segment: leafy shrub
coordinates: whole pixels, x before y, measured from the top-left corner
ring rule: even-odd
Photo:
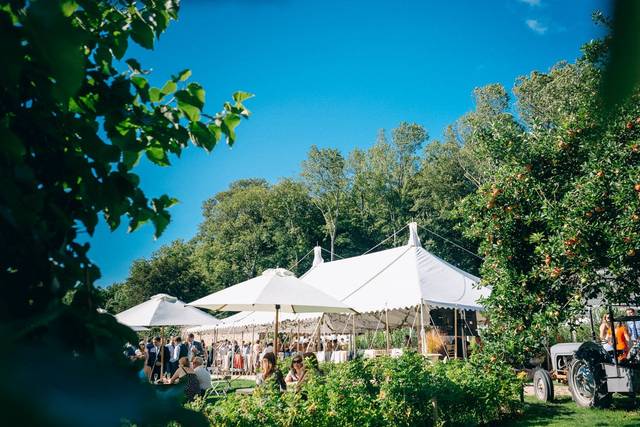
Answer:
[[[398,358],[383,357],[370,360],[357,360],[324,368],[324,375],[312,375],[301,392],[280,394],[269,387],[258,388],[252,396],[231,395],[219,401],[203,402],[194,409],[201,409],[213,425],[230,426],[270,425],[275,426],[400,426],[433,425],[435,421],[433,401],[437,401],[439,425],[475,425],[495,422],[518,409],[521,384],[511,369],[500,364],[483,364],[478,361],[468,362],[457,361],[431,364],[417,353],[409,352]]]

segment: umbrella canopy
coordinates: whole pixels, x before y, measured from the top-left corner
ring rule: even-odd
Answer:
[[[218,319],[196,308],[188,306],[182,301],[172,296],[165,294],[158,294],[151,297],[149,300],[122,312],[115,316],[119,322],[129,326],[182,326],[212,324],[219,323]]]
[[[262,275],[240,283],[192,302],[188,305],[219,311],[273,311],[278,310],[291,313],[318,312],[332,312],[336,313],[355,312],[351,308],[320,290],[309,285],[296,277],[289,271],[285,269],[268,269]]]

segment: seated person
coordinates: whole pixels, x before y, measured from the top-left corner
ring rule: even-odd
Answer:
[[[196,356],[192,362],[194,372],[199,382],[200,388],[201,391],[205,391],[212,387],[211,375],[204,364],[204,360],[200,356]]]
[[[291,368],[289,372],[285,378],[286,383],[298,382],[303,378],[304,374],[304,370],[303,359],[301,355],[297,355],[293,357],[291,364]]]
[[[188,357],[181,357],[178,362],[179,367],[170,379],[163,382],[173,384],[180,382],[185,384],[185,393],[187,400],[191,400],[200,393],[200,383],[193,369],[189,365]]]
[[[261,386],[269,382],[273,382],[274,385],[278,387],[280,391],[286,391],[286,384],[282,375],[277,366],[275,353],[271,352],[266,352],[261,359],[261,366],[262,372],[256,376],[256,382],[257,386]]]

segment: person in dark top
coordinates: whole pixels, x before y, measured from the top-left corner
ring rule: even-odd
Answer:
[[[282,374],[277,366],[275,353],[269,352],[263,355],[261,362],[261,366],[262,372],[256,377],[256,384],[259,386],[263,386],[271,381],[281,392],[286,390],[286,384]]]
[[[175,384],[179,382],[184,385],[185,395],[188,401],[193,400],[194,397],[200,393],[200,383],[194,370],[190,366],[189,361],[187,357],[183,357],[179,359],[179,367],[169,380],[164,380],[165,383]]]
[[[150,380],[154,380],[160,377],[161,365],[160,343],[161,341],[160,337],[155,337],[151,345],[147,345],[147,356],[145,365],[149,368],[149,372]]]

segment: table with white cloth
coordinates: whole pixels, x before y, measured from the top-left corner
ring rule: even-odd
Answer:
[[[374,358],[380,356],[382,356],[386,354],[386,350],[369,349],[365,349],[363,353],[363,358],[367,359],[370,358]]]
[[[328,362],[331,360],[331,356],[332,352],[330,351],[318,351],[316,354],[317,360],[320,362]]]
[[[400,357],[404,352],[405,351],[401,348],[392,348],[391,351],[391,357]]]
[[[333,351],[331,355],[331,362],[336,363],[346,362],[348,359],[348,352],[343,350],[339,350],[337,351]]]

